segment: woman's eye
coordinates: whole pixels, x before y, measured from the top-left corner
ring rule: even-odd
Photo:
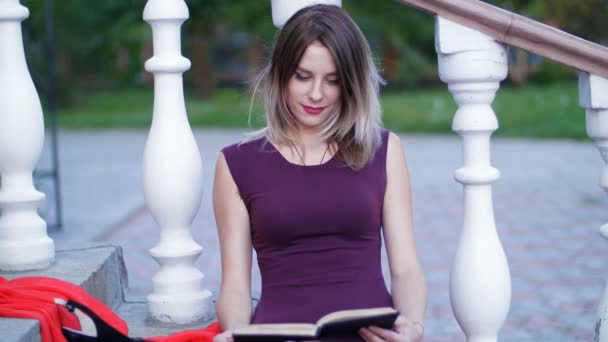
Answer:
[[[295,75],[296,79],[300,80],[304,80],[308,79],[308,77],[302,74],[296,72]]]
[[[333,85],[337,85],[339,82],[339,80],[337,79],[329,79],[328,82]]]

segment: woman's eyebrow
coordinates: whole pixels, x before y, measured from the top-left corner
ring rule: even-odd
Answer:
[[[313,74],[313,72],[302,67],[298,66],[296,69],[296,71],[311,74]],[[325,75],[326,76],[337,76],[337,74],[336,72],[332,72]]]
[[[307,73],[312,74],[312,72],[306,69],[299,66],[296,69],[297,71]]]

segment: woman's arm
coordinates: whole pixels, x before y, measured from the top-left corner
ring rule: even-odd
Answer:
[[[215,176],[213,190],[213,205],[220,243],[222,271],[222,279],[220,293],[217,300],[216,307],[218,320],[223,330],[232,330],[237,327],[249,323],[252,313],[251,290],[252,245],[251,243],[249,217],[246,207],[240,196],[238,189],[231,175],[224,155],[220,154],[216,164]]]
[[[403,149],[399,137],[391,131],[389,138],[387,157],[387,188],[385,194],[383,212],[383,232],[389,263],[391,278],[391,291],[394,304],[399,311],[408,319],[420,322],[424,321],[427,299],[427,291],[425,277],[417,255],[414,232],[412,221],[412,208],[409,175]]]
[[[425,315],[427,298],[427,288],[424,274],[417,255],[412,219],[412,208],[409,175],[403,149],[399,137],[391,132],[389,138],[387,156],[387,183],[384,200],[383,215],[383,234],[388,257],[391,277],[391,293],[394,305],[401,315],[396,324],[398,334],[378,328],[365,329],[362,336],[368,341],[382,340],[395,341],[417,341],[422,337],[424,328],[423,323]]]

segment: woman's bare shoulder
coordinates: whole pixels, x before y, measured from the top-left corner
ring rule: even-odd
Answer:
[[[402,154],[404,153],[403,144],[401,137],[397,134],[392,131],[388,130],[388,144],[387,149],[388,149],[387,153],[390,157],[392,155],[393,157],[398,154]]]

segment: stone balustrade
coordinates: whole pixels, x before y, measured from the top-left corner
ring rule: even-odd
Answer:
[[[293,0],[289,1],[283,0],[271,0],[272,13],[272,17],[273,23],[276,27],[280,29],[287,22],[289,18],[299,10],[305,7],[310,6],[316,4],[325,4],[329,5],[342,6],[342,0]]]
[[[39,215],[37,210],[45,195],[36,190],[33,183],[33,171],[42,151],[44,136],[44,125],[41,104],[26,64],[22,39],[21,22],[29,16],[29,11],[16,0],[0,0],[0,76],[0,269],[13,271],[45,268],[53,262],[55,253],[53,241],[47,235],[46,223]]]
[[[601,174],[600,186],[608,193],[608,79],[583,72],[579,74],[579,102],[582,107],[586,109],[586,124],[588,136],[590,137],[599,151],[605,164]],[[608,342],[608,284],[605,291],[599,307],[595,331],[595,341]],[[603,237],[608,239],[608,223],[599,228]]]
[[[507,76],[508,66],[505,47],[488,36],[437,16],[435,34],[440,79],[446,83],[458,106],[451,128],[462,137],[464,166],[455,172],[454,177],[464,187],[464,223],[450,278],[450,294],[453,312],[469,342],[488,342],[497,340],[498,333],[506,318],[510,306],[511,286],[508,263],[496,230],[493,208],[491,184],[499,178],[499,171],[490,165],[490,136],[499,126],[491,105],[500,82]]]
[[[190,68],[190,61],[181,55],[181,25],[190,16],[185,0],[148,0],[142,16],[152,27],[154,56],[145,63],[145,69],[154,74],[154,103],[152,124],[144,152],[143,169],[144,191],[146,205],[160,227],[160,243],[149,251],[162,267],[153,278],[154,290],[148,297],[149,316],[159,321],[184,324],[207,318],[212,315],[211,292],[203,288],[204,275],[194,265],[203,248],[191,238],[191,224],[200,206],[202,194],[202,163],[200,153],[188,121],[184,99],[182,73]]]

